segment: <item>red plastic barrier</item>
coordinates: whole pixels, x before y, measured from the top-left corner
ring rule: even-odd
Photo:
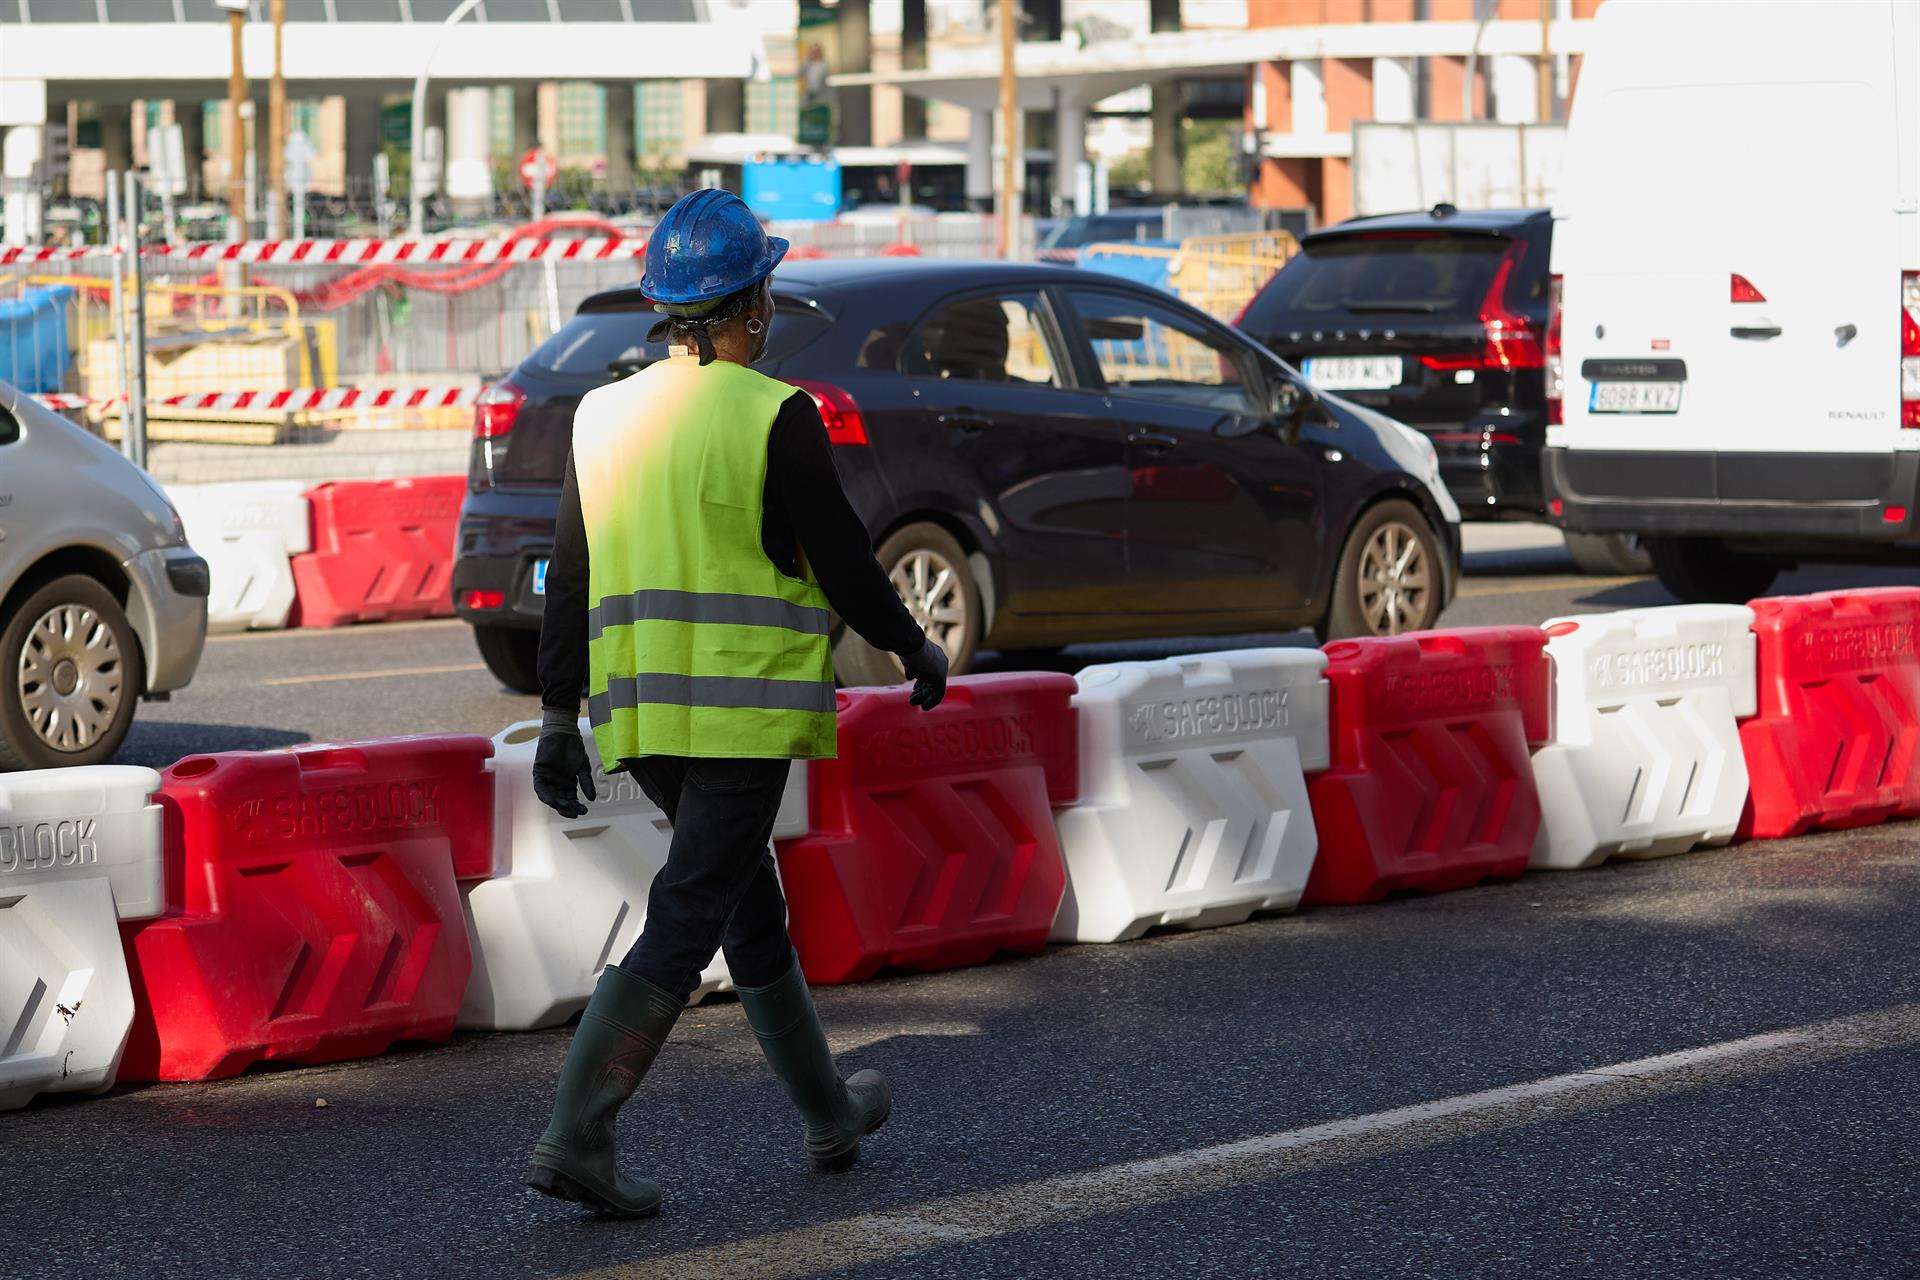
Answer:
[[[817,983],[857,981],[888,965],[933,971],[983,962],[998,950],[1041,951],[1065,891],[1065,870],[1051,811],[1076,797],[1078,737],[1073,678],[1053,673],[967,677],[951,681],[944,704],[928,713],[909,705],[907,687],[844,690],[839,695],[839,759],[812,763],[809,774],[811,827],[806,837],[780,845],[779,864],[790,907],[790,930],[807,979]]]
[[[289,626],[330,627],[369,621],[406,620],[452,615],[451,571],[460,505],[467,490],[464,476],[435,476],[385,481],[346,481],[323,484],[308,492],[312,515],[312,551],[292,556],[296,600]]]
[[[1920,589],[1888,588],[1754,600],[1759,713],[1741,724],[1741,738],[1750,776],[1750,803],[1739,834],[1766,838],[1790,836],[1817,827],[1842,829],[1920,813]]]
[[[1551,738],[1550,668],[1543,631],[1528,626],[1459,629],[1336,642],[1325,647],[1331,691],[1331,768],[1309,780],[1309,795],[1320,847],[1303,902],[1354,903],[1378,900],[1393,890],[1443,891],[1468,886],[1488,877],[1518,877],[1526,868],[1541,816],[1529,752]]]
[[[445,1040],[452,1032],[472,963],[457,881],[492,872],[492,744],[484,737],[447,735],[186,757],[166,771],[160,795],[167,821],[169,914],[121,926],[137,1011],[119,1078],[123,1080],[197,1080],[232,1076],[258,1061],[321,1063],[377,1054],[401,1040]]]

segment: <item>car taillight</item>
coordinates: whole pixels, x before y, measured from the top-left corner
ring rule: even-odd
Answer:
[[[1920,272],[1909,272],[1902,275],[1901,358],[1901,427],[1920,431]]]
[[[491,440],[511,433],[526,398],[525,392],[510,380],[504,379],[485,388],[476,401],[473,433],[476,440]]]
[[[505,606],[505,592],[496,591],[471,590],[465,595],[465,605],[468,609],[478,611],[499,609]]]
[[[1563,277],[1557,274],[1550,277],[1549,302],[1549,314],[1545,344],[1547,415],[1549,425],[1563,424],[1564,368],[1562,350],[1562,307]]]
[[[1419,356],[1419,362],[1427,368],[1441,372],[1476,370],[1505,372],[1545,368],[1545,359],[1539,336],[1526,317],[1512,311],[1506,303],[1506,296],[1512,277],[1525,255],[1528,245],[1523,240],[1510,246],[1502,256],[1487,290],[1478,317],[1485,334],[1485,344],[1479,352],[1450,355]]]
[[[1752,303],[1763,303],[1767,301],[1763,293],[1745,277],[1738,273],[1732,273],[1730,280],[1730,301],[1735,304]]]
[[[866,446],[869,442],[863,417],[856,402],[848,392],[836,385],[812,380],[788,379],[794,386],[806,392],[813,400],[820,412],[830,444]]]

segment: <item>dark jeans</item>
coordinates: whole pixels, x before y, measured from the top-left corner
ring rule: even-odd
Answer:
[[[624,761],[626,768],[673,826],[668,860],[651,887],[643,931],[620,966],[684,1000],[699,985],[700,973],[722,949],[735,984],[749,987],[768,986],[785,975],[794,959],[786,926],[786,905],[769,840],[791,763],[784,759],[697,759],[657,756]]]

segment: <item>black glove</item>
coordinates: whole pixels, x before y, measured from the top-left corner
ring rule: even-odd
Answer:
[[[545,714],[532,771],[535,796],[544,804],[566,818],[579,818],[587,813],[586,805],[578,798],[582,791],[589,802],[598,798],[593,778],[595,768],[580,734],[576,717],[572,712],[548,710]]]
[[[915,684],[909,702],[923,710],[931,710],[939,705],[945,696],[948,668],[948,660],[943,650],[929,637],[920,649],[911,654],[902,656],[902,663],[907,675]]]

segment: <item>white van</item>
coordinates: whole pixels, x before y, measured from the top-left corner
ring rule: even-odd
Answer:
[[[1782,567],[1803,559],[1920,562],[1920,0],[1610,0],[1600,9],[1577,86],[1551,255],[1557,306],[1549,331],[1549,394],[1561,400],[1557,419],[1550,410],[1543,478],[1550,515],[1573,532],[1642,534],[1664,586],[1685,601],[1741,601],[1764,592]]]

